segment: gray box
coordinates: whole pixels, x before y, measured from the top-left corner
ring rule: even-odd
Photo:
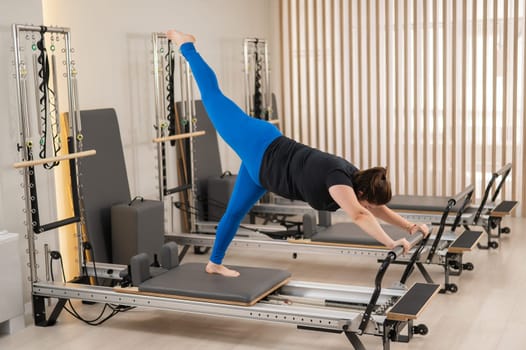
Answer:
[[[234,188],[237,177],[237,175],[233,175],[229,172],[220,176],[208,177],[208,221],[219,221],[223,215]]]
[[[112,263],[129,265],[131,257],[140,253],[147,253],[150,258],[150,263],[153,263],[155,254],[159,255],[161,248],[164,243],[164,210],[163,203],[159,201],[137,199],[129,203],[116,204],[111,207]]]

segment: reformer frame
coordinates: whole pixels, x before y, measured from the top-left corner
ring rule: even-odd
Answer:
[[[452,211],[452,215],[448,219],[447,223],[453,226],[453,230],[460,225],[469,230],[471,226],[478,226],[483,228],[487,238],[487,244],[478,244],[478,247],[482,249],[498,248],[498,241],[492,240],[500,238],[503,233],[510,233],[509,227],[502,227],[501,224],[504,217],[510,214],[518,202],[504,200],[497,204],[496,202],[501,192],[503,186],[512,169],[512,164],[508,163],[500,169],[493,173],[485,188],[483,197],[478,205],[470,203],[463,209],[459,216],[457,211],[461,209],[456,208]],[[394,203],[391,208],[410,220],[436,223],[440,215],[433,206],[422,206],[416,210],[414,206],[406,207],[401,203]],[[410,196],[414,199],[421,198],[425,201],[430,200],[444,201],[446,197],[418,196]],[[392,198],[396,202],[396,195]],[[497,232],[493,233],[494,228]]]
[[[435,283],[426,269],[425,265],[437,265],[442,267],[444,271],[444,282],[440,293],[450,292],[454,293],[458,291],[458,285],[450,282],[450,276],[460,276],[463,270],[473,270],[473,264],[463,262],[463,254],[472,250],[480,238],[482,233],[478,231],[467,230],[458,236],[446,232],[446,222],[450,211],[458,202],[467,203],[469,190],[464,195],[449,200],[442,214],[436,233],[431,233],[424,249],[418,253],[417,259],[414,263],[424,278],[429,283]],[[298,253],[333,254],[337,255],[372,257],[381,261],[386,249],[376,242],[370,242],[370,247],[362,245],[353,245],[350,239],[349,244],[322,242],[313,242],[309,239],[292,239],[286,240],[269,238],[264,232],[267,230],[271,231],[277,228],[266,225],[242,225],[258,229],[259,233],[241,228],[234,238],[230,246],[231,248],[258,249],[287,252],[292,252],[295,259]],[[197,222],[197,228],[206,233],[167,234],[167,239],[172,240],[184,246],[180,256],[182,260],[190,245],[209,247],[213,246],[216,222]],[[406,265],[413,262],[402,257],[395,262]],[[412,270],[399,281],[404,284]],[[316,233],[323,236],[323,231]]]
[[[427,335],[428,329],[424,324],[414,325],[413,321],[419,316],[430,300],[438,291],[439,285],[417,283],[407,291],[400,289],[382,289],[382,279],[389,266],[402,252],[402,248],[398,247],[391,251],[384,253],[385,257],[376,275],[374,288],[296,281],[291,281],[252,306],[227,305],[222,303],[177,299],[164,296],[143,295],[109,287],[83,285],[74,283],[46,282],[34,283],[33,299],[35,324],[39,326],[50,326],[55,324],[64,306],[69,299],[133,306],[192,313],[291,324],[299,329],[332,333],[343,333],[355,349],[366,349],[358,336],[367,335],[381,337],[383,349],[390,349],[390,341],[409,342],[414,334]],[[127,267],[122,265],[105,264],[97,269],[107,270],[109,276],[114,275]],[[58,301],[48,316],[45,300],[55,297]],[[415,237],[411,244],[415,244],[423,238],[421,234]]]

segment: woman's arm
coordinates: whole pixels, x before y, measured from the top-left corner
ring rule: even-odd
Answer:
[[[400,245],[404,247],[404,253],[407,253],[410,249],[410,245],[406,239],[402,239],[395,241],[388,235],[387,235],[371,212],[365,208],[360,204],[352,187],[345,185],[334,185],[329,188],[329,193],[334,200],[349,216],[354,223],[355,223],[369,235],[390,249]]]
[[[371,208],[370,209],[371,213],[376,217],[388,223],[399,227],[407,231],[411,234],[421,231],[426,237],[429,233],[428,225],[424,225],[410,222],[389,208],[385,205],[381,205]]]

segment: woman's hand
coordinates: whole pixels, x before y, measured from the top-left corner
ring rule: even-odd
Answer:
[[[411,247],[410,243],[405,238],[399,239],[393,242],[391,247],[388,248],[393,249],[398,246],[402,246],[403,248],[403,255],[407,254],[410,251]]]
[[[425,235],[423,236],[426,237],[429,235],[429,230],[427,225],[423,224],[421,224],[413,223],[413,225],[412,223],[408,229],[409,233],[409,234],[413,235],[414,234],[417,232],[421,232]]]

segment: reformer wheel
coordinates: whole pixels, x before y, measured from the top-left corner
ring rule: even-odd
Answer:
[[[464,263],[463,265],[463,269],[466,270],[470,271],[474,270],[474,266],[473,263],[469,262],[468,263]]]
[[[195,246],[194,247],[194,253],[198,255],[203,255],[209,252],[210,248],[211,247]]]
[[[508,227],[504,227],[502,228],[501,229],[501,233],[508,234],[511,232],[510,228]]]
[[[413,334],[426,335],[427,335],[429,331],[428,327],[424,324],[418,324],[418,325],[412,327]]]
[[[449,261],[449,266],[454,269],[457,270],[461,269],[460,268],[460,265],[458,261]]]
[[[456,293],[458,290],[458,286],[456,284],[452,283],[451,284],[447,284],[445,287],[446,290],[451,292],[452,293]]]

